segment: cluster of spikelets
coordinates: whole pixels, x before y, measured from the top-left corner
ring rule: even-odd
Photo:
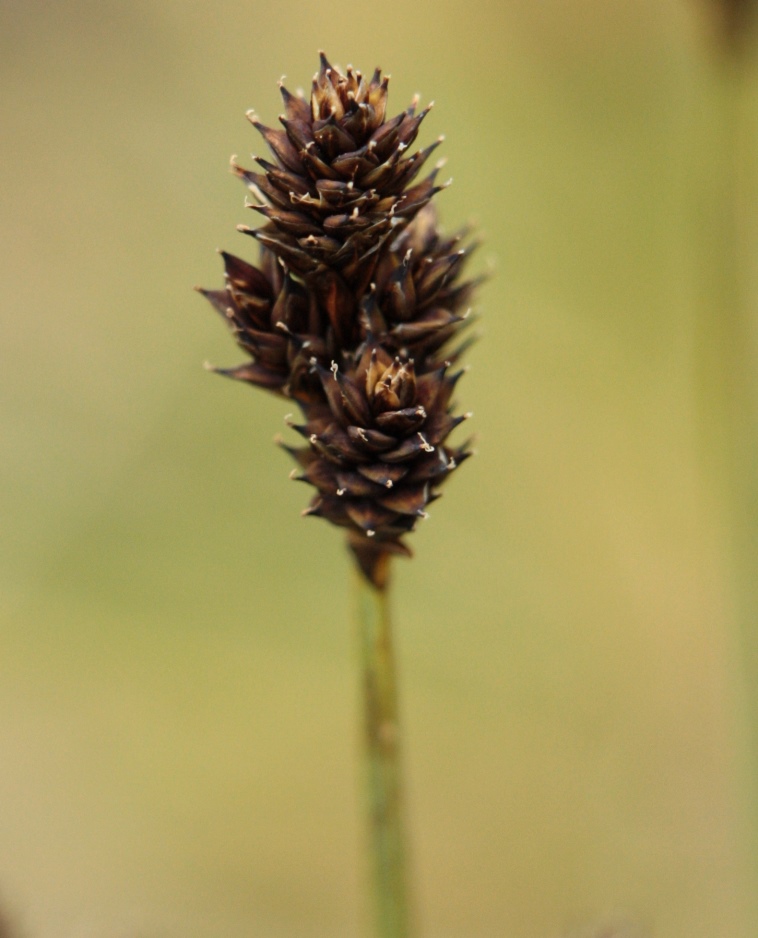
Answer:
[[[318,490],[304,513],[323,517],[347,529],[349,542],[364,573],[379,586],[386,554],[410,552],[402,540],[438,495],[438,487],[469,454],[468,445],[450,446],[447,435],[469,415],[453,416],[452,395],[461,371],[454,368],[467,342],[454,341],[465,325],[474,282],[458,279],[467,252],[460,245],[464,231],[447,238],[439,231],[431,199],[442,187],[435,182],[439,166],[419,182],[418,174],[441,140],[415,153],[408,152],[431,105],[417,114],[417,101],[393,118],[386,119],[388,80],[377,70],[369,82],[350,66],[343,75],[322,56],[309,101],[280,87],[285,106],[281,130],[265,127],[251,111],[247,116],[266,140],[273,159],[255,158],[262,172],[250,172],[232,160],[232,171],[244,181],[256,200],[249,206],[267,219],[261,228],[239,227],[260,242],[259,267],[224,252],[226,286],[218,291],[201,290],[227,322],[250,360],[233,369],[218,369],[222,374],[269,390],[298,404],[304,422],[290,425],[306,440],[301,448],[286,447],[300,466],[293,474]]]

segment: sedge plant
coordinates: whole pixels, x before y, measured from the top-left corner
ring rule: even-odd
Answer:
[[[343,73],[322,54],[309,96],[291,93],[280,83],[284,109],[280,129],[265,126],[252,111],[247,115],[271,151],[252,171],[232,160],[231,168],[252,194],[249,207],[264,218],[258,227],[239,226],[239,230],[259,243],[258,266],[224,251],[225,283],[221,290],[201,290],[230,328],[247,359],[237,366],[214,371],[285,398],[298,407],[302,419],[288,423],[298,444],[279,440],[297,464],[291,476],[316,490],[303,514],[323,518],[343,529],[355,564],[355,608],[360,648],[366,805],[368,820],[371,886],[376,938],[411,938],[412,920],[406,854],[396,680],[389,609],[389,574],[392,557],[412,553],[405,540],[439,494],[440,487],[471,453],[468,444],[450,445],[448,435],[471,414],[456,412],[452,397],[462,372],[458,362],[469,341],[463,335],[476,282],[460,276],[470,249],[464,246],[465,230],[448,237],[441,232],[432,199],[445,186],[436,182],[441,163],[425,176],[422,171],[443,138],[420,150],[411,148],[431,105],[419,111],[417,99],[395,117],[387,117],[388,81],[377,68],[371,79],[349,66]]]

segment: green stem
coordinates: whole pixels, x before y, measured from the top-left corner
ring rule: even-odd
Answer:
[[[362,741],[369,826],[369,844],[370,882],[376,938],[411,938],[407,877],[397,695],[387,586],[376,588],[361,572],[356,570],[356,612],[359,635],[363,721]]]
[[[758,286],[756,211],[758,207],[758,140],[754,105],[757,78],[755,38],[732,30],[730,44],[721,49],[710,77],[713,97],[707,110],[699,98],[698,108],[707,122],[702,123],[706,173],[700,186],[703,210],[701,217],[700,293],[702,298],[700,349],[700,409],[705,457],[717,490],[723,498],[732,539],[735,599],[740,651],[744,670],[743,700],[748,732],[748,750],[743,767],[749,815],[745,838],[750,840],[752,878],[758,876],[758,354],[757,304]]]

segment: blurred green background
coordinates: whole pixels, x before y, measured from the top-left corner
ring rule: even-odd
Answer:
[[[421,142],[443,133],[453,187],[436,197],[445,227],[473,219],[487,239],[474,268],[496,270],[479,297],[484,331],[458,399],[475,413],[479,449],[412,540],[417,557],[396,565],[395,594],[417,898],[424,938],[555,938],[622,926],[658,938],[750,938],[758,933],[751,840],[749,696],[740,637],[734,501],[719,435],[725,412],[719,286],[720,211],[726,90],[707,0],[404,2],[344,6],[294,2],[4,2],[0,3],[2,368],[0,372],[0,904],[25,938],[351,938],[362,932],[361,830],[355,758],[357,696],[347,560],[339,533],[298,514],[309,494],[286,480],[291,464],[271,443],[287,409],[282,402],[203,372],[202,363],[236,364],[241,357],[217,318],[191,287],[221,284],[220,246],[253,260],[255,246],[233,228],[252,221],[227,158],[263,150],[243,112],[253,106],[269,125],[281,111],[276,79],[307,88],[322,46],[335,62],[391,72],[391,112],[402,109],[415,91],[436,101]],[[748,68],[742,120],[758,113]]]

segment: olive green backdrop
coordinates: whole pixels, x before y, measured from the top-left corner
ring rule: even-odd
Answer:
[[[473,268],[495,273],[480,295],[482,334],[457,399],[474,414],[480,456],[466,464],[412,540],[416,559],[396,564],[395,595],[417,898],[423,938],[555,938],[617,928],[658,938],[750,938],[756,933],[749,805],[749,736],[729,506],[721,468],[718,368],[699,367],[717,339],[703,325],[714,254],[722,90],[706,0],[413,2],[346,4],[155,0],[47,3],[0,4],[1,313],[0,334],[0,905],[24,938],[351,938],[362,933],[361,834],[355,753],[357,700],[347,558],[338,532],[300,514],[309,492],[287,480],[291,465],[271,441],[284,427],[285,403],[206,373],[202,363],[236,364],[241,357],[211,309],[190,288],[221,283],[220,246],[254,259],[254,244],[233,229],[252,220],[227,158],[264,150],[243,112],[253,106],[269,125],[280,111],[276,79],[308,88],[322,46],[335,62],[391,72],[391,109],[402,109],[415,91],[436,101],[421,142],[442,134],[454,185],[436,198],[446,228],[474,219],[486,239]]]

